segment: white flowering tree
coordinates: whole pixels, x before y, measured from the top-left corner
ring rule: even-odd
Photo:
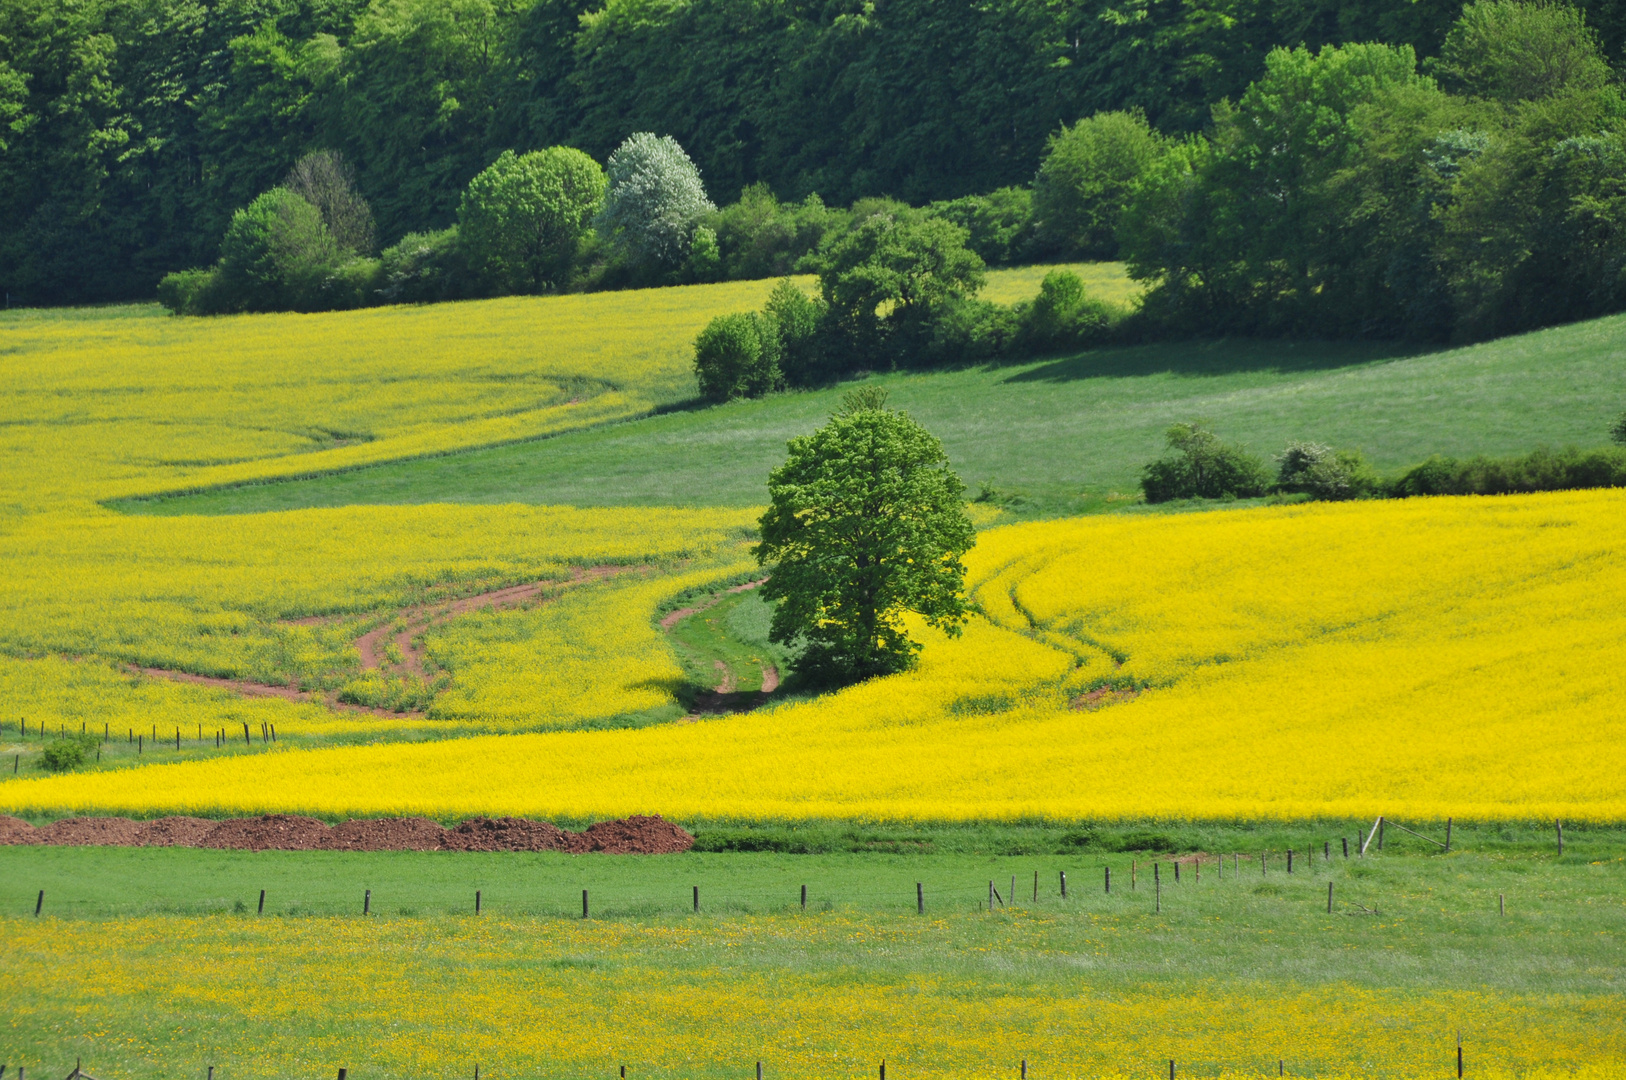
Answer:
[[[608,237],[640,261],[650,261],[675,268],[687,258],[697,222],[716,208],[707,196],[698,169],[675,139],[646,132],[631,135],[609,158],[606,171],[610,182],[603,207],[596,224],[601,235]]]

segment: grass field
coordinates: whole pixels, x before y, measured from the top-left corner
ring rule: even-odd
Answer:
[[[1464,348],[1395,353],[1393,347],[1260,341],[1192,342],[1109,350],[1021,365],[878,377],[892,400],[942,438],[952,461],[975,493],[984,483],[1050,514],[1087,512],[1133,505],[1112,495],[1137,493],[1140,469],[1163,452],[1162,431],[1173,422],[1205,417],[1219,433],[1267,457],[1300,438],[1363,449],[1382,471],[1397,471],[1436,453],[1458,456],[1522,454],[1540,445],[1593,447],[1606,443],[1609,426],[1626,406],[1626,317],[1617,317]],[[783,458],[787,439],[815,428],[836,408],[842,387],[694,411],[682,411],[533,442],[353,471],[296,482],[242,487],[170,499],[119,504],[138,513],[218,514],[369,503],[471,502],[654,506],[752,506],[765,502],[765,477]]]
[[[1173,1058],[1188,1076],[1299,1076],[1423,1077],[1448,1075],[1460,1030],[1471,1076],[1607,1076],[1626,1053],[1619,1022],[1623,867],[1618,838],[1589,853],[1389,853],[1347,860],[1305,837],[1293,876],[1279,851],[1224,866],[1159,863],[1157,888],[1144,858],[1131,889],[1128,856],[1004,857],[933,855],[586,857],[27,849],[0,850],[7,975],[31,991],[15,997],[0,1023],[10,1059],[67,1071],[76,1056],[105,1076],[185,1075],[213,1064],[227,1077],[319,1075],[343,1064],[360,1077],[454,1074],[576,1076],[728,1077],[748,1074],[761,1059],[769,1076],[871,1076],[882,1057],[899,1076],[1014,1076],[1019,1058],[1039,1077],[1154,1076]],[[37,889],[46,890],[45,916],[31,918]],[[590,891],[592,919],[580,919],[580,890]],[[362,890],[371,889],[372,918],[360,917]],[[986,911],[991,879],[1001,900]],[[927,914],[915,914],[917,881]]]

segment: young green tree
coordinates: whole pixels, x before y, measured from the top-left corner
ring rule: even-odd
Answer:
[[[1149,126],[1144,115],[1137,111],[1097,113],[1051,136],[1034,185],[1033,210],[1040,245],[1065,257],[1112,258],[1118,253],[1117,227],[1135,185],[1163,152],[1164,140]]]
[[[342,254],[315,206],[285,187],[275,187],[235,214],[222,240],[215,311],[256,311],[309,310],[316,304],[318,291],[324,278],[339,264]]]
[[[500,292],[530,293],[563,287],[588,225],[603,204],[607,181],[603,170],[586,154],[573,148],[558,146],[521,155],[506,150],[494,163],[470,180],[459,209],[459,239],[473,262]]]
[[[712,401],[725,401],[736,398],[759,397],[777,388],[780,382],[777,334],[772,319],[757,313],[739,313],[715,317],[695,341],[695,367],[698,384],[703,395]]]
[[[950,635],[958,634],[967,615],[962,557],[975,540],[963,503],[963,483],[949,467],[941,442],[903,412],[885,408],[883,393],[849,393],[840,412],[815,433],[790,441],[788,460],[769,476],[770,507],[760,520],[761,543],[753,550],[760,564],[774,566],[762,596],[778,602],[769,636],[778,643],[806,642],[799,671],[816,681],[849,682],[912,667],[920,647],[906,632],[902,617],[911,611]]]

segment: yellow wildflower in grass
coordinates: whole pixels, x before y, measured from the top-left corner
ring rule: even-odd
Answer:
[[[8,783],[0,787],[0,808],[139,812],[297,810],[334,814],[424,813],[440,817],[479,812],[579,818],[651,811],[686,818],[1080,819],[1155,816],[1216,819],[1339,816],[1625,819],[1626,677],[1617,661],[1626,642],[1626,538],[1620,532],[1626,492],[1585,492],[1493,499],[1445,499],[1275,508],[1220,514],[1067,520],[985,532],[969,559],[975,593],[987,613],[955,641],[929,634],[919,670],[798,705],[678,727],[530,735],[425,746],[369,746]],[[1137,698],[1090,711],[1071,707],[1095,687],[1151,687]]]
[[[1472,1076],[1603,1079],[1626,1069],[1617,1001],[1595,992],[1525,993],[1495,988],[1375,987],[1347,982],[1209,975],[1144,979],[1094,972],[1091,952],[1050,940],[1056,920],[826,916],[591,922],[525,918],[194,918],[181,929],[167,916],[98,921],[7,920],[6,976],[20,987],[0,1021],[12,1059],[66,1069],[76,1055],[103,1078],[191,1074],[210,1064],[241,1080],[330,1073],[340,1064],[361,1076],[482,1075],[613,1076],[620,1064],[634,1077],[742,1077],[761,1059],[772,1077],[866,1077],[884,1057],[895,1076],[952,1078],[1013,1074],[1024,1057],[1036,1077],[1157,1076],[1173,1058],[1184,1076],[1274,1076],[1281,1057],[1301,1076],[1411,1078],[1449,1075],[1457,1030],[1467,1032]],[[1146,929],[1104,921],[1095,929],[1100,949]]]

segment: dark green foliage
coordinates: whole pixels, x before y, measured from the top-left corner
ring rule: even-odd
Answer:
[[[1626,108],[1595,38],[1573,8],[1482,0],[1466,7],[1431,70],[1441,75],[1448,93],[1417,72],[1410,49],[1374,44],[1271,52],[1264,75],[1232,106],[1215,107],[1213,133],[1150,170],[1124,218],[1120,236],[1135,276],[1157,283],[1146,303],[1147,322],[1186,333],[1225,332],[1479,339],[1626,308]]]
[[[985,195],[970,195],[953,200],[932,203],[926,210],[929,215],[950,221],[967,231],[966,245],[990,266],[1009,265],[1025,255],[1033,244],[1034,213],[1032,192],[1026,188],[1004,187]]]
[[[954,303],[972,297],[983,285],[983,260],[965,247],[967,232],[956,224],[893,205],[871,208],[855,205],[853,226],[825,243],[809,261],[816,268],[833,332],[849,352],[852,364],[885,367],[913,360],[930,352],[934,317]]]
[[[822,333],[827,309],[820,299],[811,298],[787,278],[777,285],[765,305],[764,314],[774,325],[779,348],[779,366],[785,380],[795,386],[813,385],[823,378],[824,364]]]
[[[1141,486],[1148,502],[1155,503],[1178,499],[1201,498],[1243,498],[1260,496],[1269,488],[1269,479],[1262,462],[1240,447],[1221,442],[1215,434],[1199,422],[1173,424],[1166,432],[1166,442],[1172,454],[1147,466],[1142,475]]]
[[[764,183],[748,186],[736,202],[716,212],[707,222],[714,231],[723,257],[725,276],[731,280],[756,279],[787,275],[794,271],[799,260],[819,247],[825,236],[846,224],[846,212],[828,208],[815,193],[799,203],[781,203]]]
[[[1610,435],[1613,441],[1620,444],[1626,445],[1626,413],[1622,413],[1612,426],[1610,430]]]
[[[780,382],[778,338],[773,321],[762,314],[744,313],[716,317],[700,334],[695,343],[695,370],[702,395],[713,401],[724,401],[736,398],[758,397],[776,388]]]
[[[1315,499],[1332,501],[1373,496],[1381,491],[1382,485],[1377,474],[1358,449],[1336,451],[1324,445],[1311,442],[1297,442],[1289,445],[1278,459],[1279,465],[1276,489],[1284,493],[1305,494]]]
[[[1161,279],[1149,306],[1156,316],[1196,331],[1360,333],[1391,300],[1367,251],[1377,225],[1360,205],[1361,187],[1350,178],[1361,148],[1360,119],[1367,109],[1429,88],[1416,74],[1412,50],[1381,45],[1351,45],[1340,48],[1279,50],[1267,57],[1265,75],[1248,89],[1234,108],[1216,107],[1213,141],[1172,154],[1165,165],[1152,169],[1141,195],[1127,213],[1124,251],[1137,277]]]
[[[1163,152],[1163,139],[1150,129],[1143,112],[1103,112],[1081,120],[1051,137],[1033,186],[1032,209],[1037,249],[1066,258],[1111,259],[1118,254],[1117,227],[1135,186]]]
[[[916,612],[945,633],[957,634],[968,613],[962,558],[975,539],[963,506],[963,484],[950,468],[940,442],[905,414],[884,408],[884,396],[849,396],[842,411],[814,433],[790,441],[788,458],[769,478],[770,507],[759,520],[762,540],[755,550],[758,562],[774,568],[761,593],[765,601],[780,601],[773,615],[771,639],[778,643],[806,642],[798,672],[811,681],[845,682],[910,668],[920,648],[901,623],[905,612]]]
[[[1104,0],[1048,5],[1016,0],[891,0],[884,4],[803,5],[767,0],[595,4],[570,0],[247,0],[208,4],[164,0],[9,0],[0,11],[0,285],[31,304],[147,296],[166,271],[209,262],[233,213],[280,180],[303,153],[337,150],[357,167],[357,189],[371,201],[381,245],[451,225],[464,185],[503,150],[574,144],[601,161],[634,129],[669,133],[687,148],[724,202],[757,181],[796,201],[817,190],[836,205],[885,191],[921,204],[1029,182],[1057,126],[1100,110],[1140,107],[1161,131],[1192,131],[1207,124],[1209,102],[1241,94],[1272,45],[1386,39],[1433,53],[1459,7],[1453,0],[1362,0],[1347,4],[1218,0],[1128,8]],[[1603,29],[1606,55],[1619,54],[1621,15],[1595,5],[1591,22]]]
[[[1426,495],[1492,495],[1626,486],[1626,451],[1611,448],[1585,452],[1573,449],[1557,452],[1541,449],[1522,457],[1495,459],[1480,456],[1466,460],[1435,456],[1405,472],[1390,485],[1390,494],[1399,497]]]
[[[453,226],[437,232],[409,234],[381,253],[379,300],[386,303],[419,303],[468,298],[481,295],[479,283],[460,242],[458,228]]]

